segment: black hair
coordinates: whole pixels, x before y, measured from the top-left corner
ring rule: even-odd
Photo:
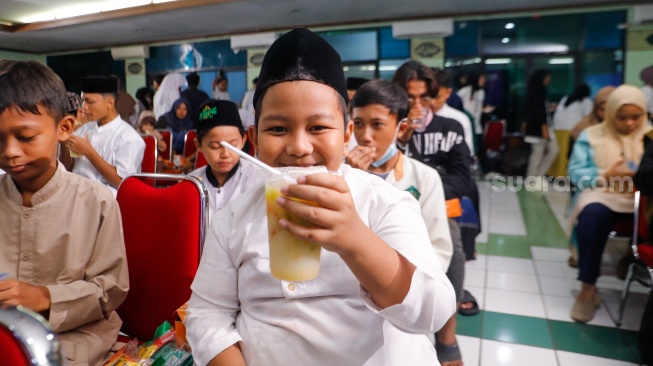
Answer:
[[[258,84],[258,82],[259,78],[257,77],[255,77],[252,81],[252,83],[257,84]]]
[[[338,98],[339,106],[343,114],[344,125],[345,129],[349,121],[348,114],[348,107],[347,102],[334,88],[333,91]],[[255,106],[255,126],[258,130],[258,124],[261,112],[262,106],[262,102],[266,94],[270,87],[262,91],[260,96]],[[290,81],[298,81],[309,80],[307,79],[302,79],[298,80],[287,80]]]
[[[532,98],[543,97],[545,98],[548,91],[547,87],[544,84],[544,80],[551,74],[550,70],[546,69],[536,69],[530,76],[527,83],[526,92],[526,99],[531,100]]]
[[[586,98],[590,96],[590,90],[589,86],[585,84],[581,84],[575,89],[573,93],[569,95],[564,105],[566,107],[577,101],[581,101]]]
[[[23,112],[40,115],[38,107],[42,106],[57,124],[66,114],[67,104],[67,92],[63,82],[50,68],[36,61],[26,61],[0,60],[0,114],[9,108],[15,108]]]
[[[470,100],[474,99],[474,94],[479,90],[481,89],[479,82],[480,79],[483,74],[479,72],[475,71],[473,71],[468,74],[467,79],[467,85],[469,85],[472,87],[472,91],[470,94]]]
[[[410,81],[424,81],[426,84],[427,92],[432,98],[437,96],[439,87],[432,70],[422,63],[413,60],[409,60],[396,70],[391,81],[406,90]]]
[[[199,85],[200,81],[200,77],[197,73],[193,72],[187,75],[186,74],[186,79],[189,86],[196,87]]]
[[[397,115],[397,123],[407,117],[409,107],[408,102],[408,97],[406,93],[402,88],[395,84],[386,80],[372,80],[364,84],[357,90],[350,103],[351,109],[376,104],[381,105],[390,109],[390,113]]]
[[[152,108],[151,102],[153,99],[153,94],[154,94],[150,88],[146,87],[142,87],[137,90],[136,94],[136,98],[142,103],[146,110],[151,110]],[[149,101],[147,98],[149,95]]]
[[[453,84],[453,78],[450,72],[446,70],[438,68],[432,68],[433,71],[435,75],[435,79],[439,87],[452,88]]]

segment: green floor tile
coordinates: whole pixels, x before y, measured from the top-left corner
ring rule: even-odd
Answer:
[[[553,345],[547,321],[546,319],[485,311],[482,324],[482,338],[498,341],[551,349]]]
[[[636,332],[606,327],[550,320],[549,324],[553,338],[554,348],[559,350],[584,354],[636,363],[640,363],[638,347],[638,338]]]
[[[473,316],[467,316],[457,315],[456,320],[456,334],[466,336],[480,338],[481,336],[482,323],[484,314],[484,310],[480,310],[478,314]]]
[[[487,243],[475,243],[475,247],[477,255],[478,254],[487,254],[487,250],[488,246]]]
[[[522,236],[495,234],[489,234],[486,254],[491,255],[513,257],[518,258],[531,259],[531,254],[530,247],[526,236]]]
[[[565,248],[568,246],[568,240],[557,220],[546,201],[541,195],[528,192],[524,190],[520,190],[517,194],[519,198],[520,207],[526,228],[528,241],[528,245],[535,246]]]

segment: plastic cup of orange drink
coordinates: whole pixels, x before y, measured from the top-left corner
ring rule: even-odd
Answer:
[[[318,275],[320,264],[321,246],[294,236],[279,225],[279,219],[285,219],[292,223],[306,227],[315,226],[312,222],[302,219],[291,214],[276,203],[276,199],[282,195],[280,191],[282,186],[296,183],[296,179],[301,176],[327,171],[325,167],[317,167],[301,168],[297,167],[279,168],[285,175],[271,175],[266,177],[265,184],[265,189],[267,212],[271,274],[276,278],[287,281],[305,281],[313,279]],[[304,203],[317,206],[314,202],[293,199]]]

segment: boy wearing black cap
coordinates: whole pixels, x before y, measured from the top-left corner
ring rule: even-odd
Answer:
[[[208,165],[191,172],[190,175],[200,177],[206,185],[209,192],[210,216],[212,217],[232,200],[244,192],[254,184],[261,181],[256,168],[249,162],[240,159],[239,155],[220,145],[220,141],[225,141],[242,150],[246,140],[245,133],[236,104],[230,101],[210,99],[201,105],[198,119],[197,136],[194,141],[195,145],[204,155],[207,161]]]
[[[119,185],[124,178],[139,171],[143,159],[145,144],[143,140],[130,124],[122,120],[115,108],[115,104],[118,93],[118,79],[114,77],[95,76],[82,79],[83,104],[84,112],[90,122],[77,129],[67,141],[67,145],[72,152],[82,156],[74,159],[72,171],[107,186],[115,196]]]
[[[416,200],[408,193],[402,192],[375,176],[341,163],[352,129],[346,118],[348,100],[340,57],[328,43],[307,29],[295,29],[276,40],[265,56],[255,95],[256,125],[248,130],[261,161],[275,167],[321,165],[338,174],[320,173],[298,178],[298,184],[282,187],[278,205],[316,225],[310,228],[280,220],[279,224],[294,236],[310,240],[323,247],[320,272],[314,280],[292,283],[272,278],[270,270],[264,186],[250,190],[219,211],[207,238],[201,263],[194,281],[186,320],[187,334],[197,364],[222,365],[432,365],[438,363],[433,347],[425,335],[438,330],[455,310],[453,289],[443,272],[433,250]],[[302,202],[317,202],[317,207]]]
[[[72,133],[74,118],[66,113],[66,96],[63,82],[47,67],[37,62],[0,60],[0,152],[0,166],[8,172],[0,178],[0,272],[6,272],[9,278],[0,280],[0,306],[21,305],[43,315],[61,338],[61,345],[69,365],[99,365],[116,340],[122,323],[115,310],[124,300],[129,286],[126,260],[119,207],[109,190],[102,185],[66,171],[56,159],[57,145]],[[5,355],[0,352],[0,364],[6,364]]]

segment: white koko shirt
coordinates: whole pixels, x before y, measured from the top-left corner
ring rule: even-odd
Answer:
[[[441,179],[437,170],[416,160],[401,154],[400,158],[394,168],[387,177],[386,181],[402,191],[407,191],[413,195],[419,203],[422,216],[426,224],[431,244],[437,255],[443,270],[446,272],[449,267],[453,253],[453,247],[446,209],[445,196]]]
[[[263,186],[245,193],[219,212],[213,220],[204,248],[202,260],[194,281],[186,320],[187,334],[197,364],[204,365],[229,346],[239,341],[247,366],[302,365],[375,365],[437,365],[438,361],[433,347],[426,335],[439,330],[455,311],[454,292],[432,249],[417,201],[406,192],[402,192],[372,174],[342,164],[340,171],[348,184],[358,213],[363,221],[381,238],[416,266],[409,291],[403,303],[381,310],[373,302],[341,258],[334,253],[322,250],[321,267],[318,277],[310,281],[290,283],[273,278],[270,273],[266,211]]]
[[[464,138],[472,156],[476,155],[475,154],[473,139],[473,129],[472,122],[467,115],[460,111],[453,108],[446,104],[444,104],[442,108],[435,113],[436,115],[455,120],[461,124],[463,128],[464,132]]]
[[[123,120],[119,116],[102,126],[98,126],[97,122],[90,122],[83,125],[73,133],[75,135],[83,137],[87,134],[92,146],[103,159],[110,165],[115,167],[118,175],[123,179],[132,174],[139,173],[143,159],[145,144],[143,138],[135,131],[133,127]],[[113,187],[97,170],[90,161],[84,156],[74,159],[73,173],[78,174],[105,185],[110,189],[115,197],[117,194],[117,188]]]
[[[225,206],[232,200],[245,192],[258,183],[263,182],[263,174],[252,164],[243,159],[240,159],[237,171],[227,180],[223,186],[219,187],[214,187],[209,180],[206,173],[206,169],[211,169],[208,165],[192,171],[189,175],[199,177],[206,186],[209,194],[209,219],[215,216],[217,212]]]

